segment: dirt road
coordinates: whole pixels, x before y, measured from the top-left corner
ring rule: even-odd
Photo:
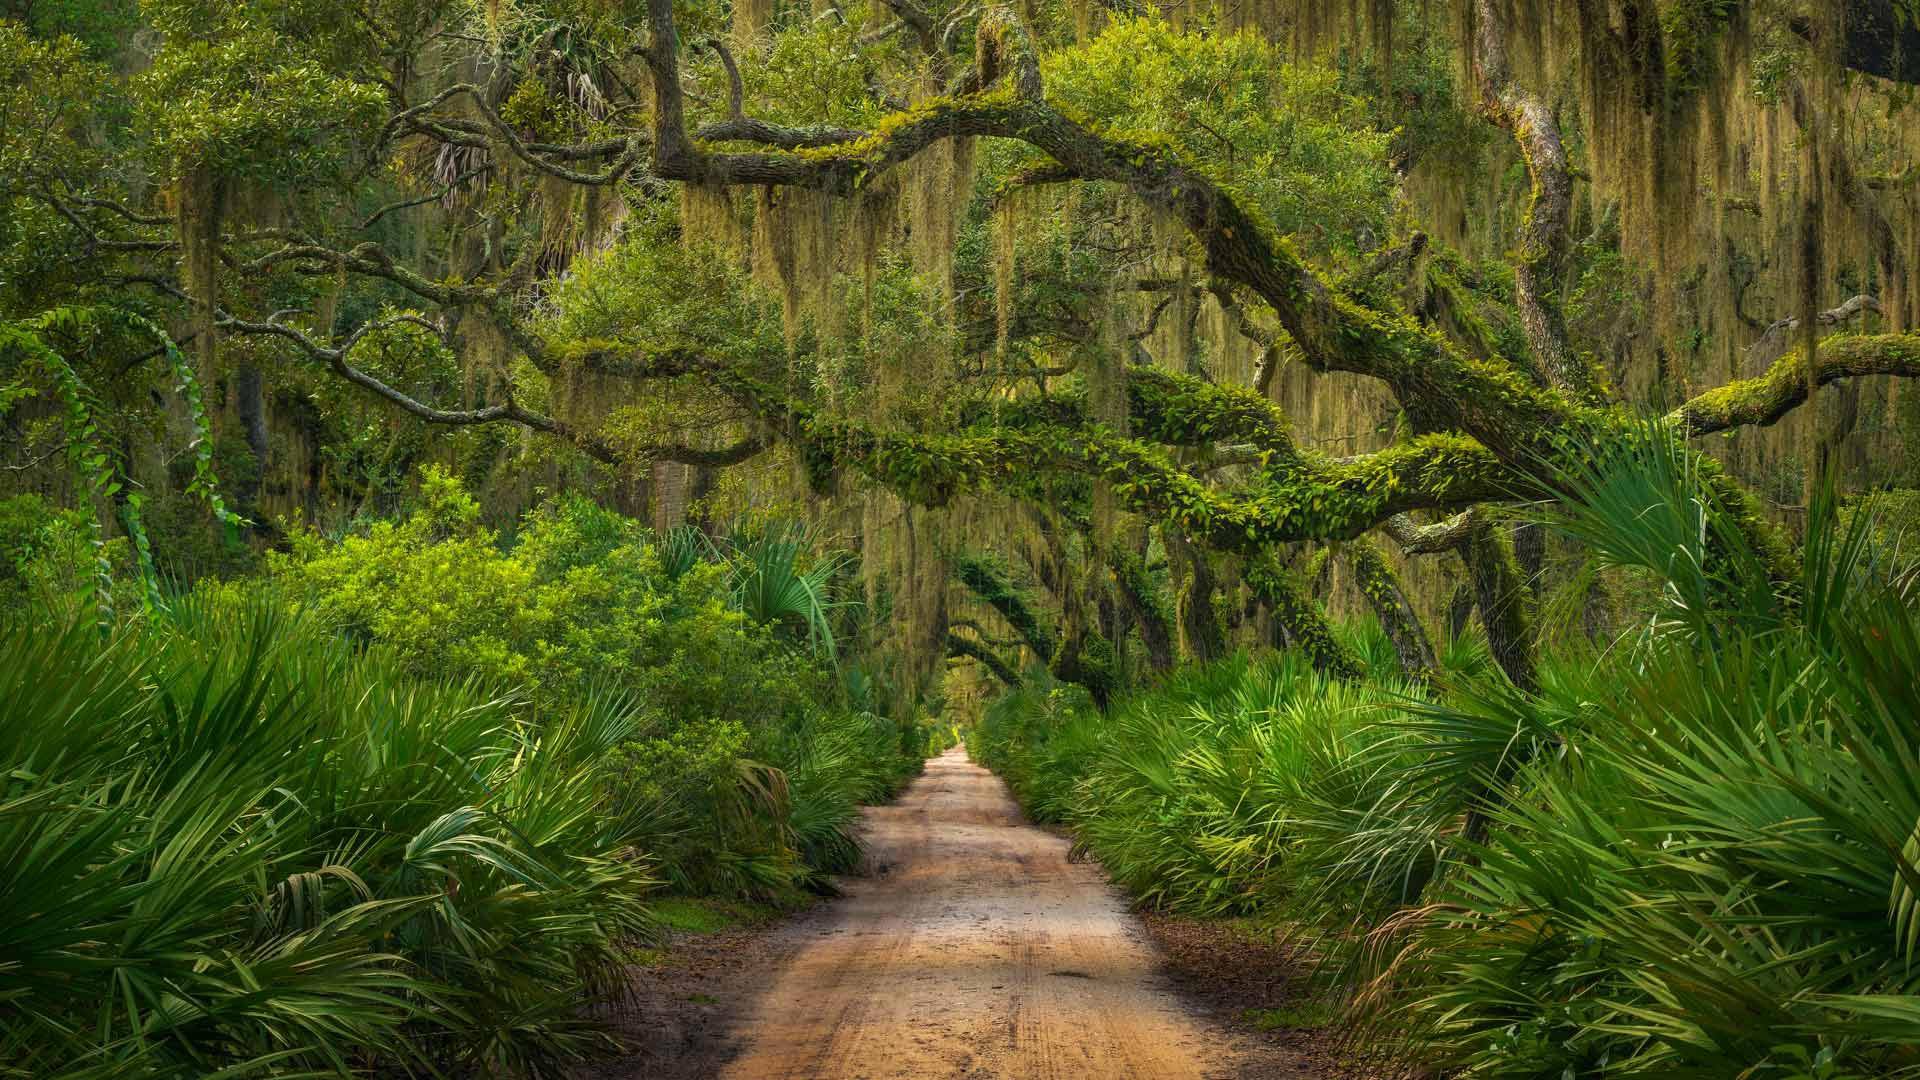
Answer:
[[[746,1044],[721,1075],[732,1080],[861,1080],[955,1078],[1150,1078],[1164,1080],[1236,1076],[1226,1036],[1160,984],[1153,949],[1095,866],[1068,863],[1068,841],[1025,824],[1001,782],[957,749],[931,761],[925,773],[893,805],[867,810],[866,835],[874,874],[852,881],[824,918],[799,924],[790,932],[804,935],[739,1028]]]

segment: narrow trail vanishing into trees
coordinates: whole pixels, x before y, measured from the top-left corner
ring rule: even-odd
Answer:
[[[1163,985],[1156,951],[1096,866],[1069,862],[1069,841],[1027,824],[1001,781],[956,748],[937,758],[894,804],[865,811],[872,874],[852,881],[824,919],[800,923],[790,932],[805,934],[740,1027],[744,1046],[722,1075],[731,1080],[881,1080],[885,1078],[1206,1078],[1239,1076],[1232,1039]]]

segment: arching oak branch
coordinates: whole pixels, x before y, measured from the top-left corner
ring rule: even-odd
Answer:
[[[1668,421],[1687,436],[1700,436],[1743,426],[1772,424],[1806,401],[1808,381],[1803,352],[1797,349],[1774,363],[1765,374],[1705,392],[1667,415]],[[1844,378],[1874,375],[1920,378],[1920,333],[1876,335],[1844,335],[1828,339],[1819,346],[1813,378],[1820,385]]]

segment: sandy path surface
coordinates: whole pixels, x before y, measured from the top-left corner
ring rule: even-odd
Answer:
[[[824,918],[795,924],[793,952],[740,1026],[746,1044],[721,1075],[731,1080],[866,1080],[944,1078],[1212,1078],[1236,1076],[1226,1036],[1160,984],[1155,952],[1095,866],[1067,862],[1068,841],[1026,824],[1000,781],[955,749],[935,759],[895,804],[866,810],[865,833],[874,874],[847,882],[847,893]]]

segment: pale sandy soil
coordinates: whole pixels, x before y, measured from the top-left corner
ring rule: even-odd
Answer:
[[[1248,1031],[1190,989],[1189,956],[1175,970],[1095,865],[1068,861],[1068,840],[1025,823],[1002,782],[955,749],[933,760],[895,803],[864,811],[870,874],[844,881],[845,896],[768,933],[696,949],[687,964],[653,973],[648,1003],[623,1026],[641,1052],[594,1075],[648,1080],[970,1080],[1295,1078],[1317,1080],[1335,1075],[1315,1047]],[[1222,984],[1243,981],[1222,970]]]
[[[1068,862],[1068,841],[1025,824],[1001,782],[956,749],[930,762],[925,773],[893,805],[869,810],[865,831],[873,874],[851,881],[823,924],[798,928],[808,935],[744,1021],[745,1049],[721,1075],[729,1080],[936,1078],[1196,1078],[1236,1076],[1225,1037],[1191,1012],[1158,978],[1156,954],[1096,867]]]

